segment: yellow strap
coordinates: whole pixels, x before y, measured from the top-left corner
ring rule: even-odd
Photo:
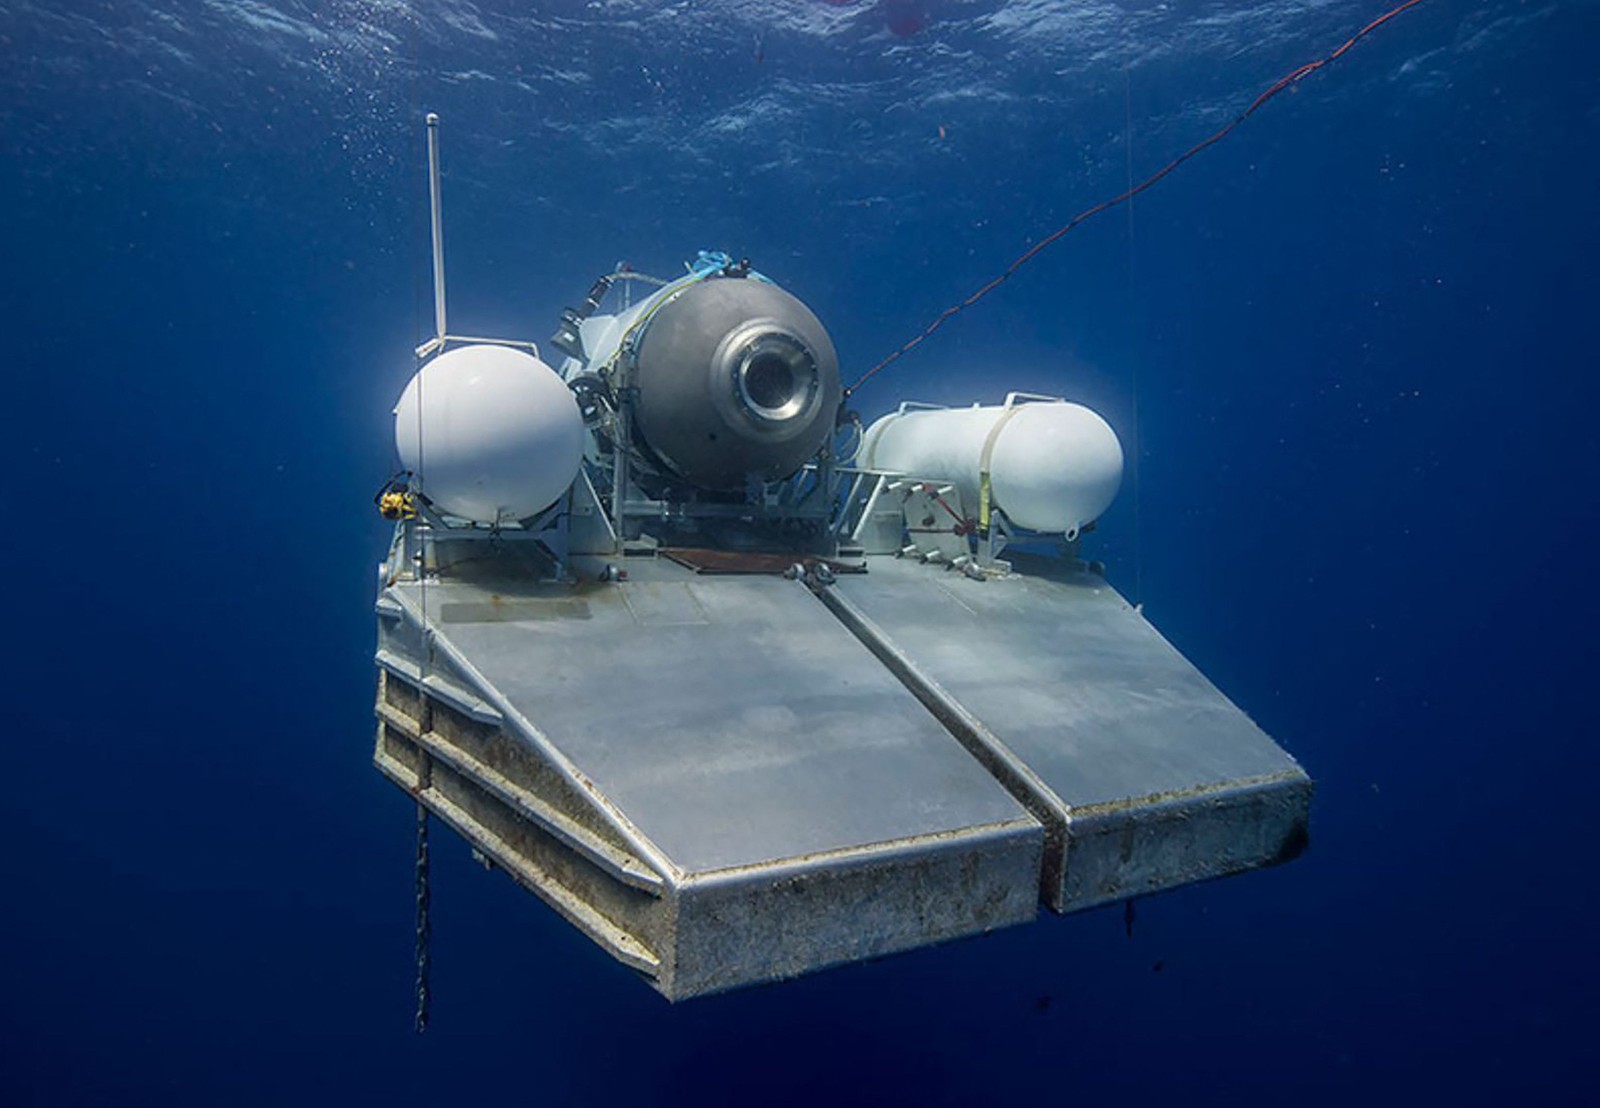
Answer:
[[[1021,404],[1015,404],[1008,407],[992,426],[986,438],[980,458],[980,500],[979,527],[986,531],[990,524],[992,495],[991,476],[990,471],[993,451],[1001,430],[1005,425],[1021,408]]]

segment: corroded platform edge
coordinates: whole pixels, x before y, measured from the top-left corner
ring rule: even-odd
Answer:
[[[1176,887],[1287,862],[1299,856],[1309,843],[1309,811],[1314,789],[1313,781],[1299,768],[1178,794],[1157,795],[1107,805],[1070,808],[1066,817],[1065,863],[1057,885],[1043,889],[1045,903],[1057,913],[1068,913]]]
[[[782,863],[702,874],[686,882],[680,893],[677,955],[669,995],[679,998],[723,991],[754,981],[783,980],[826,967],[869,959],[1030,922],[1038,917],[1036,885],[1043,847],[1042,828],[1033,819],[1025,819],[795,859]]]

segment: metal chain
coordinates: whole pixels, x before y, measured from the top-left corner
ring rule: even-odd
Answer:
[[[428,1026],[431,999],[430,986],[430,944],[431,936],[428,827],[428,810],[419,799],[417,803],[416,837],[415,908],[416,1006],[414,1026],[417,1034],[422,1034]]]

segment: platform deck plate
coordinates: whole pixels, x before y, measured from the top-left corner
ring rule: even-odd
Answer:
[[[1035,917],[1044,829],[800,582],[776,577],[703,577],[661,560],[630,560],[626,583],[559,586],[514,578],[393,583],[383,593],[379,658],[391,680],[412,681],[492,719],[527,754],[508,759],[487,739],[434,771],[454,799],[436,807],[483,850],[621,957],[637,946],[647,952],[630,964],[659,963],[654,983],[670,997],[690,996],[1029,921]],[[545,821],[581,846],[588,829],[603,840],[575,864],[555,840],[534,839],[472,781],[501,782],[471,759],[479,748],[513,779],[524,760],[546,767],[521,774],[533,797],[520,813],[551,807],[560,818]],[[413,781],[387,749],[407,746],[447,749],[381,703],[380,766],[409,788]],[[655,869],[663,880],[658,903],[594,875],[611,852]],[[424,625],[435,649],[422,646]]]
[[[837,612],[1043,821],[1051,833],[1042,898],[1057,910],[1069,910],[1290,858],[1303,846],[1311,783],[1299,766],[1173,647],[1101,577],[1086,571],[1067,571],[1061,559],[1017,559],[1018,574],[985,582],[908,559],[875,557],[864,576],[843,578],[827,592]]]
[[[1018,806],[800,584],[777,577],[698,578],[686,572],[659,580],[595,586],[567,596],[524,597],[510,581],[495,586],[435,585],[427,589],[431,624],[472,660],[481,675],[681,871],[697,873],[1022,819]]]

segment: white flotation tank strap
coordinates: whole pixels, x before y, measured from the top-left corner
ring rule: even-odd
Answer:
[[[1015,398],[1009,398],[1004,412],[995,421],[987,434],[980,457],[979,468],[980,501],[978,522],[981,530],[986,532],[990,525],[992,499],[991,482],[991,462],[994,449],[1001,431],[1014,415],[1021,409],[1021,405],[1010,402]]]

